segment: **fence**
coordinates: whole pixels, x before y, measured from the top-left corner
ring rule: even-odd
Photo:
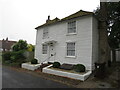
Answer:
[[[25,51],[24,54],[25,57],[29,60],[33,59],[34,57],[34,52]]]
[[[116,49],[116,61],[119,62],[120,62],[120,49]]]
[[[115,61],[120,62],[120,48],[118,49],[111,50],[111,61]]]

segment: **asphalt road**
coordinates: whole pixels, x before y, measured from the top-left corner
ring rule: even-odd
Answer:
[[[69,88],[69,87],[63,84],[49,80],[44,79],[38,76],[23,72],[18,72],[20,71],[13,70],[9,68],[3,67],[2,70],[2,88]]]

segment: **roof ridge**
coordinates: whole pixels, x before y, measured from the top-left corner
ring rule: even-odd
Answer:
[[[61,19],[57,18],[57,17],[47,22],[46,23],[35,28],[36,29],[40,27],[47,26],[45,25],[55,24],[55,23],[67,20],[79,17],[92,14],[94,13],[92,12],[80,10],[78,11],[77,12],[70,15]]]

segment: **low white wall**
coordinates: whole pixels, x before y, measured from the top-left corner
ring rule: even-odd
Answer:
[[[35,65],[28,63],[23,63],[21,67],[25,69],[26,69],[34,71],[35,69],[39,68],[41,64],[35,64]]]
[[[87,79],[92,72],[90,71],[89,71],[86,73],[82,75],[78,74],[72,73],[61,71],[51,69],[47,68],[53,66],[51,65],[49,66],[42,69],[44,70],[42,70],[44,73],[55,74],[55,75],[67,77],[79,80],[83,81]]]

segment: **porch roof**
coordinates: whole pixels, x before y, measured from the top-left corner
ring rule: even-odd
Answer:
[[[57,42],[56,40],[48,40],[50,41],[45,41],[41,43],[44,44],[48,44],[53,43],[53,44]]]

